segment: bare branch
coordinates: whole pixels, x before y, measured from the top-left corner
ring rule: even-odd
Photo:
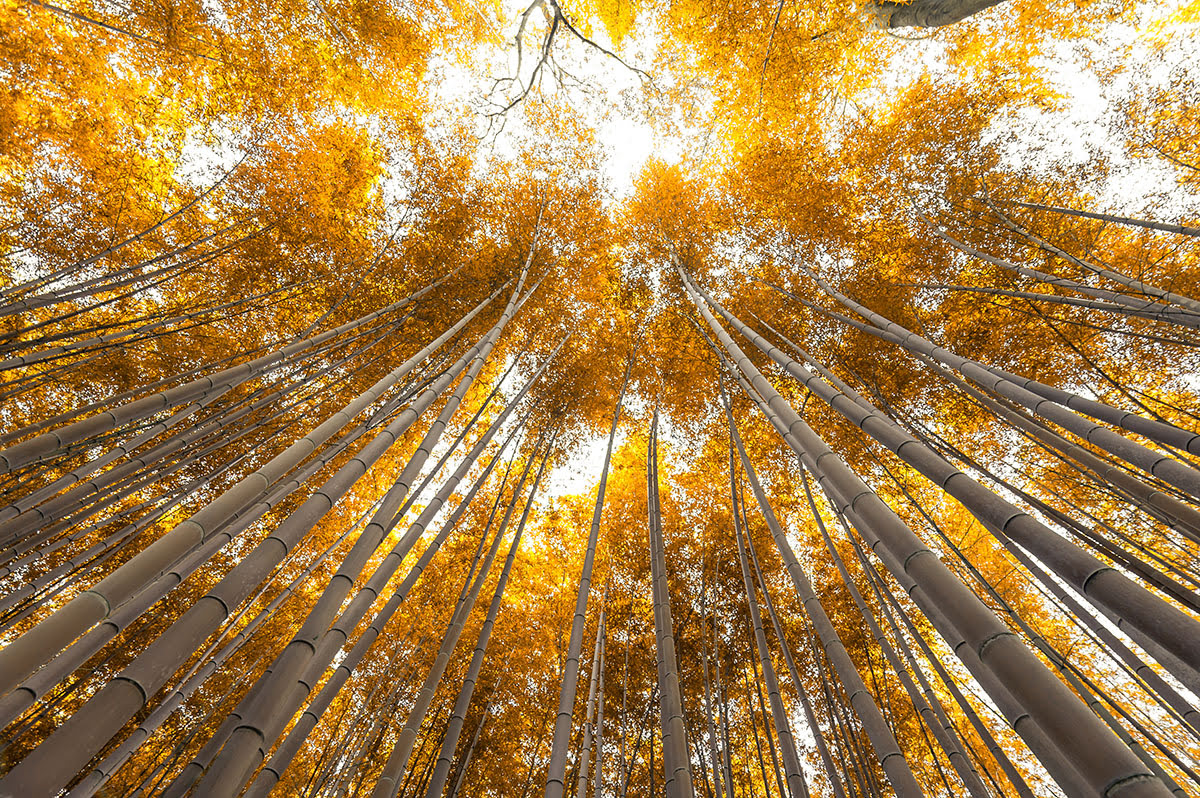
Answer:
[[[777,7],[761,69],[758,104],[761,107],[766,73],[776,32],[779,24],[785,0],[780,0]]]
[[[651,75],[643,70],[628,63],[618,55],[600,45],[580,32],[565,14],[555,0],[549,0],[550,5],[554,10],[557,17],[567,29],[583,43],[614,59],[619,63],[648,81],[652,81]]]
[[[489,101],[494,108],[486,114],[491,119],[503,115],[527,98],[547,72],[561,85],[565,85],[567,81],[580,82],[555,61],[553,54],[554,43],[560,29],[564,29],[585,45],[602,53],[636,74],[644,81],[653,84],[653,78],[649,73],[630,64],[612,51],[602,46],[581,32],[555,0],[535,0],[521,13],[516,37],[517,61],[514,77],[496,79],[489,94],[494,95],[500,88],[516,84],[520,89],[515,96],[502,103]],[[530,18],[535,9],[541,8],[548,21],[548,29],[541,42],[539,58],[526,81],[522,81],[521,74],[524,62],[524,41]]]

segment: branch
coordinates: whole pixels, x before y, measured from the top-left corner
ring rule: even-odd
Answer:
[[[758,104],[761,108],[762,101],[762,97],[765,84],[765,77],[775,36],[780,20],[785,0],[780,0],[778,5],[776,11],[760,73],[760,82]]]
[[[498,110],[488,113],[489,117],[501,116],[524,100],[532,90],[542,71],[549,62],[554,38],[559,25],[560,15],[556,15],[551,18],[551,24],[542,45],[541,55],[530,76],[528,84],[522,85],[519,78],[522,59],[522,49],[521,40],[528,16],[533,9],[543,4],[543,0],[536,0],[522,15],[522,21],[518,34],[517,44],[518,52],[517,77],[509,80],[523,86],[521,91],[509,102]]]
[[[557,19],[561,21],[565,28],[582,42],[615,60],[623,66],[637,74],[647,81],[653,82],[652,76],[643,70],[631,65],[619,56],[581,33],[565,14],[555,0],[549,0],[550,5],[554,10]]]
[[[535,0],[521,13],[518,30],[516,35],[517,61],[515,77],[496,79],[490,93],[495,93],[500,87],[515,84],[521,87],[519,92],[505,104],[491,102],[496,109],[486,114],[491,119],[502,116],[529,96],[541,75],[549,70],[561,84],[563,76],[569,76],[563,68],[555,63],[553,56],[554,42],[560,28],[564,29],[581,42],[613,59],[648,82],[653,83],[653,78],[649,73],[628,63],[615,53],[583,34],[565,13],[555,0]],[[521,82],[520,75],[524,60],[524,38],[531,14],[538,8],[542,9],[549,21],[549,28],[542,41],[540,56],[530,75],[527,83]]]
[[[30,4],[59,15],[67,17],[141,41],[169,50],[174,50],[188,56],[204,59],[218,63],[222,63],[221,59],[199,53],[192,52],[102,21],[40,0],[27,0]]]

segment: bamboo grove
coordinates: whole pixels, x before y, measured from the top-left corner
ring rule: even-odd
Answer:
[[[1200,795],[1200,115],[1198,5],[1006,0],[998,3],[665,3],[402,4],[381,0],[3,2],[0,40],[0,630],[0,796],[201,796],[749,798],[1124,797]],[[622,112],[683,151],[638,164],[626,186],[611,168],[626,142],[610,120]],[[1070,81],[1093,81],[1105,103],[1081,117]]]

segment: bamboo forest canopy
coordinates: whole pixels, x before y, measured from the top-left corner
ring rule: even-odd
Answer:
[[[537,0],[529,5],[381,0],[0,0],[0,796],[355,796],[423,798],[871,798],[920,796],[1122,798],[1200,795],[1200,3],[1114,0],[771,0]]]

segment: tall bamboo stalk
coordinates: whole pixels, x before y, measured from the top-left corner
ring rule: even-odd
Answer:
[[[738,369],[761,395],[773,414],[780,417],[780,430],[788,430],[788,443],[811,472],[851,509],[876,538],[876,547],[887,549],[893,565],[916,582],[943,614],[946,622],[965,637],[982,662],[995,673],[1027,712],[1069,757],[1092,788],[1110,795],[1169,795],[1168,791],[1100,720],[1020,642],[1017,638],[919,539],[807,424],[758,371],[711,313],[681,268],[676,269],[694,303]]]
[[[656,635],[665,789],[668,798],[693,798],[694,794],[688,745],[677,671],[677,659],[673,630],[658,489],[658,453],[657,449],[658,415],[656,410],[652,420],[647,450],[648,526]]]
[[[565,793],[566,765],[578,680],[579,658],[582,647],[585,620],[609,471],[616,432],[619,423],[622,403],[628,386],[634,360],[633,354],[628,361],[614,411],[591,524],[581,574],[563,674],[546,779],[545,798],[562,798]]]

